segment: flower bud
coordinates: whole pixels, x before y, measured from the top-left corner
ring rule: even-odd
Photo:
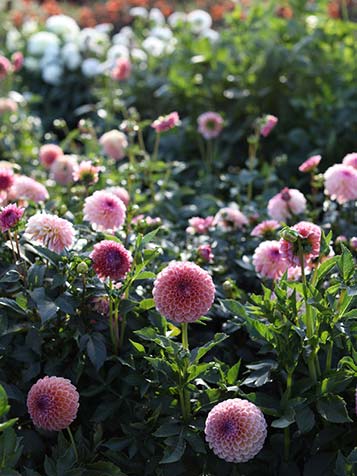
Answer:
[[[77,265],[76,269],[79,274],[87,274],[88,270],[88,265],[83,261]]]
[[[299,237],[299,233],[296,231],[288,227],[285,227],[280,233],[280,237],[285,240],[291,243],[293,243],[297,241]]]

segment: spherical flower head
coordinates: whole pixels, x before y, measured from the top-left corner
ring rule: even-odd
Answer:
[[[206,139],[212,139],[218,137],[222,130],[224,121],[220,114],[213,112],[209,111],[200,115],[197,120],[198,124],[198,130],[201,135]]]
[[[161,116],[157,119],[151,124],[151,127],[154,128],[157,133],[160,133],[165,132],[179,125],[180,125],[180,120],[179,116],[177,112],[171,112],[171,113],[165,116]]]
[[[45,186],[33,179],[24,175],[20,175],[15,177],[14,183],[11,189],[11,195],[12,199],[17,200],[30,200],[36,203],[42,202],[49,198],[48,192]]]
[[[166,318],[178,323],[187,322],[193,322],[209,311],[213,303],[215,295],[215,288],[211,276],[204,270],[194,263],[188,262],[177,262],[173,261],[159,273],[154,283],[153,293],[156,309]]]
[[[22,217],[24,213],[24,208],[20,208],[15,204],[10,204],[0,210],[0,229],[2,233],[4,233],[9,230],[13,228],[18,224]]]
[[[131,61],[127,58],[123,57],[118,59],[117,60],[113,69],[111,72],[111,75],[112,79],[119,81],[123,81],[129,78],[131,74],[132,68]]]
[[[24,62],[24,57],[22,53],[23,52],[18,51],[14,53],[13,53],[11,57],[12,65],[14,73],[15,72],[17,72],[21,70],[23,66]]]
[[[237,398],[226,400],[218,404],[209,412],[205,425],[205,434],[206,440],[214,453],[220,458],[228,462],[237,463],[243,463],[248,461],[255,457],[262,449],[267,435],[267,425],[263,414],[257,406],[250,402]]]
[[[214,257],[214,255],[211,248],[211,245],[207,244],[205,244],[199,246],[197,251],[200,258],[204,261],[208,263],[210,263],[213,261]]]
[[[65,248],[69,248],[72,246],[74,239],[74,229],[72,224],[67,220],[58,217],[58,216],[45,213],[38,213],[29,219],[25,231],[25,233],[29,234],[33,239],[39,242],[52,251],[60,254]]]
[[[351,237],[349,244],[351,249],[355,251],[357,250],[357,237]]]
[[[297,232],[299,237],[296,241],[292,242],[281,237],[280,244],[280,251],[283,257],[290,266],[300,266],[299,247],[301,245],[305,265],[309,265],[312,264],[312,260],[319,257],[321,241],[321,231],[320,227],[310,222],[303,221],[291,227],[293,231]]]
[[[316,169],[318,166],[322,158],[321,155],[316,155],[309,158],[300,165],[298,169],[300,172],[307,173],[312,171]]]
[[[13,99],[9,98],[0,98],[0,114],[8,113],[12,113],[16,112],[18,108],[17,104]]]
[[[336,200],[339,204],[343,204],[349,201],[357,200],[357,169],[356,169],[350,165],[340,164],[336,164],[327,169],[324,175],[325,192],[332,200]]]
[[[279,241],[274,240],[270,241],[265,241],[261,243],[256,249],[252,258],[253,264],[257,273],[261,276],[265,278],[269,278],[275,280],[281,277],[288,269],[288,265],[284,259],[280,251],[280,245]]]
[[[344,165],[348,165],[353,167],[353,168],[357,169],[357,152],[353,152],[353,153],[348,154],[344,157],[342,162]]]
[[[120,199],[124,203],[127,208],[128,206],[130,201],[130,197],[128,192],[125,188],[121,187],[117,186],[119,187],[111,187],[106,189],[106,191],[111,193],[113,194]]]
[[[267,115],[263,118],[260,133],[263,137],[267,137],[277,124],[278,122],[278,118],[272,115]]]
[[[94,194],[86,198],[83,211],[84,213],[84,219],[90,222],[95,229],[101,231],[111,231],[119,229],[125,221],[126,213],[126,208],[123,202],[116,196],[112,193],[105,191],[96,191]]]
[[[82,161],[79,165],[77,164],[75,165],[73,173],[73,180],[76,182],[80,182],[86,185],[91,185],[97,183],[99,179],[99,174],[103,169],[102,167],[93,165],[91,161]]]
[[[218,211],[214,218],[213,225],[223,229],[223,230],[228,231],[237,230],[242,228],[249,223],[248,219],[238,208],[230,207],[224,207]]]
[[[93,262],[93,267],[96,273],[101,280],[108,278],[114,281],[117,281],[125,278],[131,267],[132,259],[131,253],[120,243],[110,240],[103,240],[95,245],[90,256]]]
[[[0,56],[0,80],[1,80],[7,77],[7,75],[11,72],[12,68],[12,66],[10,62],[6,57],[2,56]]]
[[[39,157],[40,161],[44,167],[49,168],[50,168],[52,164],[56,161],[58,157],[63,156],[63,152],[62,150],[58,145],[54,144],[45,144],[40,148]]]
[[[275,231],[280,228],[280,225],[278,221],[274,220],[266,220],[262,222],[255,226],[251,232],[251,236],[258,237],[263,237],[265,238],[274,234]]]
[[[63,186],[68,185],[73,183],[73,173],[75,168],[77,164],[77,160],[76,156],[72,155],[62,155],[57,158],[51,165],[50,172],[51,176],[56,183]]]
[[[192,217],[189,221],[189,227],[186,228],[186,232],[190,234],[206,234],[213,225],[214,218],[213,216],[209,216],[205,218],[197,217]]]
[[[10,189],[14,182],[14,174],[12,169],[10,168],[0,168],[0,191],[7,191]]]
[[[268,203],[268,212],[271,217],[279,222],[284,221],[290,218],[294,215],[298,215],[304,212],[306,208],[306,199],[300,191],[296,189],[292,189],[284,188],[282,191],[270,199]]]
[[[126,150],[128,146],[128,141],[126,135],[122,132],[118,130],[112,130],[107,132],[100,137],[99,141],[103,149],[104,153],[116,161],[121,160],[126,156]]]
[[[27,407],[31,418],[35,426],[44,430],[51,431],[60,431],[69,427],[76,418],[79,406],[79,395],[74,385],[67,379],[60,377],[50,377],[46,376],[35,383],[31,388],[28,394],[27,401]]]

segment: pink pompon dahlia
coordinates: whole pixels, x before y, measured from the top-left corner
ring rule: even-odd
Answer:
[[[128,206],[130,201],[130,197],[128,192],[125,188],[117,186],[113,187],[110,187],[104,190],[113,194],[120,199],[124,203],[127,208]]]
[[[126,213],[126,208],[121,199],[120,199],[112,193],[103,190],[94,192],[94,194],[86,198],[83,211],[85,220],[89,221],[94,228],[101,231],[110,231],[115,230],[121,227],[125,221]]]
[[[60,431],[69,427],[76,418],[79,406],[79,395],[74,385],[67,379],[60,377],[50,377],[46,376],[35,383],[31,388],[28,394],[27,401],[27,405],[28,411],[33,422],[36,427],[49,431]]]
[[[112,130],[107,132],[100,137],[99,142],[103,149],[104,153],[116,161],[122,160],[126,154],[126,150],[128,147],[128,143],[127,136],[122,132],[118,130]]]
[[[7,191],[10,189],[14,182],[14,174],[12,168],[8,167],[10,168],[0,168],[0,191]]]
[[[348,154],[343,158],[342,164],[347,165],[351,166],[356,169],[357,169],[357,152],[353,152]]]
[[[108,278],[114,281],[117,281],[124,278],[131,268],[132,256],[130,252],[121,244],[117,242],[109,240],[103,240],[95,245],[90,256],[93,262],[93,267],[96,273],[101,280]]]
[[[248,219],[238,208],[232,207],[225,207],[220,209],[217,213],[214,218],[213,225],[223,229],[223,230],[228,231],[234,230],[241,229],[250,222]]]
[[[179,125],[180,125],[180,120],[179,116],[177,112],[171,112],[171,113],[165,116],[161,116],[157,119],[151,124],[151,127],[154,128],[157,133],[160,133],[165,132]]]
[[[274,129],[278,122],[278,118],[272,115],[266,115],[262,120],[262,124],[261,126],[260,133],[263,137],[267,137],[273,129]]]
[[[17,72],[21,70],[23,66],[24,62],[24,57],[22,53],[23,52],[17,51],[12,54],[11,58],[13,70],[15,72]]]
[[[9,230],[13,228],[18,224],[22,217],[25,209],[19,207],[15,204],[9,204],[0,211],[0,230],[4,233]]]
[[[62,150],[58,145],[54,144],[44,144],[40,149],[39,154],[39,158],[42,165],[47,168],[50,168],[53,163],[54,162],[55,162],[58,157],[63,156],[63,152]]]
[[[186,228],[186,232],[190,234],[196,234],[194,233],[202,234],[206,234],[213,225],[214,218],[213,216],[209,216],[205,218],[197,217],[193,217],[189,219],[189,227]]]
[[[278,221],[274,220],[266,220],[262,222],[255,226],[251,232],[251,236],[258,237],[266,237],[273,234],[276,230],[280,228],[280,225]]]
[[[38,241],[53,252],[60,253],[66,248],[70,248],[72,246],[74,239],[74,230],[73,226],[70,222],[55,215],[51,215],[46,213],[38,213],[29,219],[24,233],[30,234],[33,240]]]
[[[51,176],[56,183],[63,186],[68,185],[73,183],[73,174],[74,170],[77,165],[77,157],[74,155],[62,155],[57,157],[57,158],[52,164],[50,168],[50,172]]]
[[[131,74],[132,69],[132,65],[129,59],[127,58],[118,58],[111,72],[111,75],[112,79],[119,81],[123,81],[129,78]]]
[[[91,161],[82,161],[79,165],[75,165],[73,173],[73,180],[76,182],[80,182],[87,185],[91,185],[97,183],[99,179],[99,173],[103,171],[103,167],[99,166],[95,166]]]
[[[212,262],[214,258],[214,253],[213,255],[212,249],[210,244],[204,244],[199,246],[197,251],[200,258],[204,261],[208,263],[210,263]]]
[[[280,251],[283,257],[290,266],[300,266],[299,246],[301,246],[305,265],[310,265],[313,259],[317,258],[320,254],[321,236],[321,231],[320,227],[310,222],[303,221],[291,227],[292,230],[298,233],[298,237],[296,241],[292,242],[287,240],[288,239],[281,238],[280,243]]]
[[[257,273],[261,276],[275,280],[281,277],[288,268],[288,263],[284,260],[280,250],[280,245],[279,241],[274,240],[270,241],[265,241],[261,243],[256,249],[253,256],[252,261]]]
[[[298,169],[300,172],[307,173],[312,171],[316,169],[318,166],[322,158],[321,155],[316,155],[310,157],[300,165]]]
[[[215,112],[209,111],[200,115],[197,120],[198,124],[198,130],[201,135],[207,140],[212,139],[218,137],[221,132],[223,128],[224,121],[221,115]]]
[[[12,67],[11,63],[6,57],[2,56],[0,56],[0,80],[1,80],[7,77],[10,72],[12,71]]]
[[[337,200],[338,204],[342,204],[353,200],[357,200],[357,171],[352,165],[336,164],[327,169],[324,175],[325,187],[325,193],[333,200]]]
[[[178,323],[187,322],[193,322],[209,311],[213,303],[215,295],[215,288],[211,276],[204,270],[194,263],[188,262],[177,262],[173,261],[159,273],[154,283],[153,294],[156,308],[162,315],[171,320]]]
[[[33,179],[23,175],[15,176],[15,180],[13,185],[11,189],[11,195],[12,199],[17,200],[30,200],[36,203],[44,201],[49,198],[48,192],[45,186]]]
[[[300,191],[296,189],[290,189],[286,187],[283,190],[269,200],[268,205],[268,212],[271,217],[275,220],[280,221],[284,221],[290,218],[294,215],[298,215],[304,212],[306,208],[306,199]]]
[[[228,462],[237,463],[243,463],[248,461],[255,457],[262,449],[267,435],[267,425],[263,414],[257,406],[246,400],[235,398],[226,400],[216,405],[208,414],[205,425],[205,434],[206,440],[214,453],[220,458]]]

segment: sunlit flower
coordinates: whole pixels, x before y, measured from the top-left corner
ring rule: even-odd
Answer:
[[[30,200],[36,203],[41,202],[49,198],[47,188],[35,180],[29,177],[22,175],[15,177],[15,180],[10,192],[13,200]]]
[[[351,166],[356,169],[357,169],[357,152],[353,152],[348,154],[343,158],[342,164],[347,165]]]
[[[198,122],[198,130],[202,136],[206,139],[212,139],[218,137],[222,130],[224,121],[221,115],[215,112],[208,111],[200,115],[197,120]]]
[[[132,66],[130,61],[128,58],[122,57],[123,58],[118,58],[113,69],[112,68],[111,75],[112,79],[119,81],[123,81],[129,78],[131,74]]]
[[[126,135],[122,132],[118,130],[111,130],[102,135],[99,141],[102,147],[103,147],[104,153],[115,160],[120,160],[124,158],[126,154],[126,150],[128,146],[128,141]]]
[[[189,227],[186,228],[186,232],[190,234],[196,234],[194,233],[202,234],[206,234],[213,225],[214,218],[213,216],[209,216],[205,218],[197,217],[193,217],[189,219],[188,224],[189,222]]]
[[[278,122],[278,118],[272,115],[267,115],[263,118],[263,122],[261,128],[260,133],[263,137],[267,137],[273,129],[274,129]]]
[[[279,241],[274,240],[270,241],[265,241],[261,243],[256,249],[253,256],[252,260],[256,271],[260,276],[268,278],[275,280],[279,278],[286,272],[288,268],[288,263],[284,260],[280,250],[280,245]]]
[[[157,133],[160,133],[165,132],[179,125],[180,121],[179,116],[177,112],[171,112],[171,113],[165,116],[161,116],[157,119],[151,124],[151,127],[154,128]]]
[[[118,197],[111,193],[106,191],[96,191],[94,194],[86,198],[83,211],[84,213],[84,219],[90,222],[95,229],[103,231],[109,231],[118,229],[123,225],[126,215],[126,208],[123,202]]]
[[[301,246],[304,262],[305,265],[309,265],[312,261],[314,259],[318,257],[320,253],[321,237],[321,231],[320,227],[310,222],[303,221],[291,227],[292,230],[298,233],[298,239],[293,242],[281,237],[280,244],[280,251],[283,257],[290,266],[300,266],[300,256],[299,247]]]
[[[312,171],[317,168],[321,160],[321,155],[317,155],[310,157],[299,166],[298,170],[304,173],[307,173]]]
[[[73,172],[77,165],[77,157],[73,155],[62,155],[57,158],[52,164],[50,169],[51,177],[59,184],[64,186],[73,183]]]
[[[15,204],[9,204],[0,211],[0,230],[4,233],[9,230],[13,228],[18,224],[22,217],[24,213],[24,208],[20,208]]]
[[[25,233],[29,234],[33,239],[39,242],[52,251],[60,254],[65,248],[69,248],[72,246],[74,239],[74,229],[72,224],[67,220],[58,217],[58,216],[45,213],[39,213],[29,218],[25,231]]]
[[[126,207],[128,207],[130,201],[130,197],[129,194],[126,189],[122,187],[117,186],[115,187],[110,187],[106,189],[106,191],[111,193],[118,197],[118,198],[122,200]]]
[[[97,183],[99,179],[99,173],[104,169],[100,166],[93,165],[91,161],[82,161],[79,165],[75,165],[73,173],[73,179],[75,182],[79,182],[83,183],[87,185],[91,185]]]
[[[10,62],[6,57],[2,56],[0,56],[0,80],[6,78],[11,71],[12,70],[12,66]]]
[[[54,144],[44,144],[40,149],[39,155],[40,161],[46,168],[50,168],[50,167],[57,158],[63,155],[63,151],[62,150],[58,145]]]
[[[294,215],[298,215],[304,212],[306,208],[306,199],[300,191],[296,189],[290,189],[286,187],[283,190],[269,200],[268,205],[268,212],[271,217],[279,222],[284,221],[290,218]]]
[[[266,220],[262,222],[255,226],[251,232],[251,236],[258,237],[267,237],[274,234],[275,231],[280,228],[280,225],[278,221],[274,220]]]
[[[325,183],[325,194],[329,195],[332,200],[336,200],[340,204],[357,199],[357,171],[352,165],[336,164],[329,168],[328,168],[324,175]]]
[[[214,253],[213,255],[212,249],[210,244],[204,244],[199,246],[197,252],[199,257],[204,261],[208,263],[210,263],[212,262],[214,258]]]
[[[12,168],[0,168],[0,191],[8,191],[14,183],[15,177],[14,179],[14,174]]]
[[[14,53],[13,53],[11,57],[12,65],[14,72],[17,72],[21,70],[24,63],[24,57],[22,53],[23,52],[18,51]]]
[[[241,229],[250,222],[248,219],[238,208],[232,207],[224,207],[219,210],[215,216],[214,219],[213,225],[223,229],[227,231]]]

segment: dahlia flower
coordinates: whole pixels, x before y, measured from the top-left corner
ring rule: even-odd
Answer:
[[[10,192],[12,199],[17,200],[30,200],[36,203],[41,202],[49,198],[48,192],[45,186],[33,179],[23,175],[15,176],[15,180]]]
[[[10,62],[6,57],[2,56],[0,56],[0,80],[4,79],[11,71],[12,70],[12,66]]]
[[[243,463],[248,461],[255,457],[261,450],[264,444],[267,434],[267,425],[263,414],[257,406],[250,402],[237,398],[226,400],[218,404],[209,412],[205,425],[205,434],[206,440],[213,451],[218,457],[228,462],[237,463]]]
[[[50,377],[46,376],[35,383],[31,388],[28,394],[27,401],[27,406],[31,419],[36,427],[49,431],[58,431],[63,430],[69,427],[71,423],[75,420],[79,406],[79,395],[74,385],[67,379],[60,377]]]
[[[198,130],[202,136],[206,139],[210,139],[218,137],[222,130],[224,121],[220,114],[213,112],[209,111],[200,115],[197,120],[198,124]]]
[[[274,220],[265,220],[254,227],[250,234],[255,237],[265,237],[274,233],[274,231],[281,227],[278,221]]]
[[[118,130],[112,130],[107,132],[100,137],[99,142],[103,148],[105,154],[117,161],[123,159],[126,154],[126,150],[128,146],[128,141],[126,135],[122,132]]]
[[[208,262],[206,263],[210,263],[213,261],[214,255],[212,251],[211,246],[208,244],[203,244],[205,245],[200,245],[197,250],[198,254],[202,260]]]
[[[319,164],[321,160],[321,155],[314,155],[316,156],[312,156],[305,161],[300,165],[298,169],[300,172],[307,173],[313,171]]]
[[[20,208],[15,204],[10,204],[0,210],[0,229],[2,233],[4,233],[9,230],[13,228],[18,224],[22,217],[24,213],[24,208]]]
[[[332,200],[336,200],[340,204],[357,199],[357,171],[352,165],[336,164],[327,169],[324,175],[325,185],[325,192]]]
[[[103,240],[95,245],[90,256],[93,262],[93,267],[96,273],[101,280],[109,278],[114,281],[117,281],[124,278],[130,269],[132,260],[132,255],[124,246],[117,242],[109,240]]]
[[[63,186],[71,184],[73,181],[73,174],[74,170],[77,165],[77,157],[73,155],[62,155],[57,158],[52,164],[50,170],[51,176],[56,183]]]
[[[171,113],[165,116],[161,116],[157,119],[151,124],[151,127],[154,128],[157,133],[165,132],[179,125],[180,125],[180,121],[179,116],[177,112],[171,112]]]
[[[57,158],[63,155],[63,151],[62,150],[58,145],[54,144],[45,144],[40,148],[39,157],[40,161],[46,168],[50,168],[54,161],[55,162]]]
[[[13,99],[9,98],[0,98],[0,114],[8,113],[12,113],[16,112],[18,108],[17,104]]]
[[[321,235],[321,231],[320,227],[310,222],[302,221],[290,228],[298,234],[297,240],[293,242],[286,240],[288,239],[281,238],[280,243],[280,251],[283,257],[290,266],[301,266],[299,254],[299,242],[301,247],[305,265],[311,264],[312,260],[318,257],[320,253]]]
[[[14,174],[12,168],[0,168],[0,191],[6,191],[10,189],[14,182]]]
[[[190,226],[186,228],[186,233],[193,234],[197,233],[199,234],[203,234],[207,233],[212,226],[213,224],[214,218],[213,216],[209,216],[205,218],[197,217],[193,217],[188,221],[189,225]]]
[[[304,212],[306,208],[306,199],[300,191],[296,189],[290,189],[286,187],[283,190],[269,200],[268,205],[268,212],[271,217],[279,222],[284,221],[290,218],[294,215],[298,215]]]
[[[253,264],[257,273],[259,273],[262,277],[266,277],[275,280],[281,277],[288,268],[288,263],[284,260],[280,250],[280,245],[279,241],[274,240],[270,241],[265,241],[261,243],[256,249],[252,258]]]
[[[21,70],[23,66],[24,62],[24,57],[22,53],[23,52],[17,51],[12,54],[11,58],[13,70],[15,72],[17,72]]]
[[[173,261],[164,269],[159,273],[154,283],[153,296],[157,311],[167,318],[175,322],[193,322],[209,311],[213,303],[215,295],[215,288],[211,276],[204,270],[194,263],[188,262],[177,262]]]
[[[74,239],[74,229],[72,224],[68,221],[57,216],[44,213],[38,213],[29,219],[24,233],[31,235],[34,240],[38,241],[52,251],[60,254],[65,248],[69,248],[72,246]]]
[[[122,200],[126,207],[128,207],[130,201],[130,197],[129,194],[125,188],[121,187],[117,186],[119,187],[110,187],[104,190],[113,194],[117,197]]]
[[[107,295],[103,295],[93,298],[91,301],[92,306],[93,304],[93,309],[99,314],[103,315],[104,316],[108,316],[109,314],[110,307],[109,298]]]
[[[94,192],[94,194],[86,198],[83,211],[85,220],[89,221],[95,229],[102,231],[116,230],[122,226],[125,220],[126,214],[126,208],[123,202],[116,196],[112,193],[103,190]]]
[[[224,207],[218,211],[214,218],[213,225],[223,229],[227,231],[241,229],[250,222],[248,219],[238,208],[230,207]]]
[[[357,237],[351,237],[349,244],[351,248],[351,249],[356,250],[357,250]]]
[[[111,76],[113,80],[121,81],[125,80],[129,78],[131,74],[132,66],[130,60],[127,58],[122,57],[122,58],[117,59],[117,60],[113,69],[111,72]]]
[[[357,169],[357,152],[353,152],[353,153],[348,154],[344,157],[342,162],[344,165],[348,165],[353,167],[353,168]]]
[[[272,115],[266,115],[263,119],[263,123],[261,127],[260,133],[263,137],[267,137],[273,129],[276,126],[278,122],[278,118]]]
[[[82,161],[79,165],[75,165],[73,173],[73,180],[76,182],[81,182],[87,185],[91,185],[97,183],[99,179],[99,173],[104,169],[100,166],[93,165],[91,161]]]

